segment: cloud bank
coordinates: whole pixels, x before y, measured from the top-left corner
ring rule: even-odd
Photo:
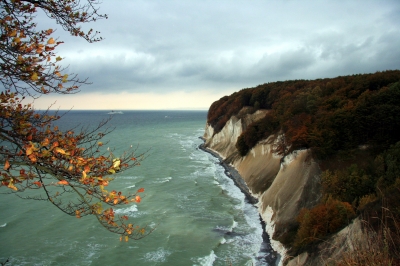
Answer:
[[[100,31],[105,40],[99,43],[87,44],[82,40],[67,36],[61,29],[56,32],[65,43],[59,48],[59,54],[65,58],[64,63],[70,65],[70,70],[84,77],[88,77],[93,84],[82,88],[81,97],[85,94],[108,95],[155,95],[168,97],[179,94],[198,98],[205,110],[217,97],[245,88],[272,81],[295,79],[311,79],[380,71],[400,68],[400,1],[386,1],[319,1],[315,0],[295,1],[246,1],[236,0],[174,1],[104,0],[100,11],[109,15],[109,20],[101,20],[90,26]],[[209,97],[198,97],[200,91]],[[177,109],[183,108],[177,100]]]

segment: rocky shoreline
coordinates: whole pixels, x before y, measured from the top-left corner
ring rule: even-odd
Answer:
[[[199,145],[199,149],[210,154],[219,159],[220,163],[219,164],[225,169],[225,173],[228,177],[232,179],[235,184],[242,192],[245,196],[246,200],[251,204],[254,205],[258,203],[258,199],[251,194],[249,189],[245,182],[236,169],[224,161],[217,153],[210,149],[206,147],[204,143]],[[259,253],[268,255],[261,257],[257,257],[258,261],[263,263],[267,263],[269,265],[277,265],[279,254],[273,250],[271,246],[270,239],[265,229],[266,225],[260,214],[259,217],[263,230],[262,239],[263,237],[263,242]],[[200,137],[199,138],[204,141],[204,138]]]

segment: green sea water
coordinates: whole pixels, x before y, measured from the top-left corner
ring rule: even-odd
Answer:
[[[140,204],[134,204],[118,209],[117,213],[129,216],[131,222],[157,228],[148,236],[140,241],[119,242],[119,236],[104,230],[94,217],[85,217],[78,219],[66,215],[47,202],[20,199],[13,195],[0,194],[0,263],[9,257],[10,265],[267,265],[262,258],[267,254],[261,254],[260,249],[263,244],[261,223],[255,207],[245,201],[245,197],[227,176],[216,158],[197,148],[203,141],[198,137],[203,136],[207,113],[203,111],[126,111],[121,114],[115,114],[108,125],[116,128],[106,139],[110,140],[109,146],[116,148],[115,155],[132,146],[139,145],[139,151],[143,152],[148,151],[146,160],[139,166],[118,174],[113,186],[125,192],[134,191],[141,187],[145,188],[145,196]],[[60,120],[60,127],[67,128],[78,125],[84,126],[94,124],[109,116],[106,111],[71,111]]]

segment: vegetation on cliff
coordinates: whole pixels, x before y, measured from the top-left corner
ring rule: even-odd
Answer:
[[[322,200],[315,208],[301,210],[297,218],[298,224],[279,239],[290,251],[290,255],[295,255],[302,251],[312,249],[314,244],[322,241],[348,224],[358,215],[365,217],[381,217],[385,210],[391,209],[391,222],[384,225],[391,231],[400,228],[400,133],[400,70],[393,70],[368,74],[363,74],[326,79],[308,80],[298,80],[268,83],[252,88],[244,89],[229,96],[225,96],[211,105],[208,115],[208,122],[214,129],[215,134],[219,132],[232,115],[238,115],[242,107],[249,107],[253,112],[259,109],[269,110],[264,118],[249,125],[239,137],[236,144],[239,154],[243,156],[262,139],[275,135],[275,151],[285,156],[291,151],[299,149],[310,149],[314,158],[318,161],[321,169]],[[400,261],[399,252],[389,252],[392,261]],[[372,228],[378,229],[380,225],[374,224],[373,219],[369,223]],[[400,245],[399,237],[392,246]]]
[[[341,150],[347,150],[356,148],[360,145],[366,145],[382,151],[399,140],[397,128],[400,128],[400,96],[400,71],[395,70],[368,74],[345,76],[328,79],[306,80],[298,80],[268,83],[249,89],[244,89],[229,96],[225,96],[211,105],[208,114],[208,122],[214,129],[215,134],[219,132],[232,115],[237,115],[244,106],[253,106],[253,111],[260,109],[266,109],[270,111],[263,120],[253,123],[243,132],[237,147],[240,153],[244,155],[260,140],[273,133],[284,132],[290,149],[311,148],[318,157],[322,158],[331,156]]]

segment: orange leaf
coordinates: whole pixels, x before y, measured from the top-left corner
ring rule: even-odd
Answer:
[[[36,185],[39,187],[43,186],[42,185],[39,181],[36,181],[32,183]]]
[[[31,154],[27,157],[31,160],[31,162],[35,163],[37,161],[37,157],[33,154]]]
[[[144,192],[144,188],[140,188],[137,192],[138,193]]]
[[[26,150],[26,155],[28,156],[32,154],[34,150],[34,148],[32,144],[31,146],[27,147]]]
[[[90,166],[89,165],[85,165],[84,167],[84,171],[87,173],[91,172],[90,171]]]
[[[48,138],[46,138],[42,141],[41,145],[44,146],[48,146],[50,142]]]
[[[118,199],[115,199],[113,203],[116,204],[118,203]]]
[[[136,202],[139,203],[141,202],[141,197],[140,196],[136,196],[135,199]]]
[[[17,31],[15,30],[12,31],[12,32],[7,35],[10,37],[15,37],[17,35]]]
[[[4,166],[4,170],[7,171],[11,166],[8,160],[7,159]]]
[[[48,44],[54,44],[55,42],[54,38],[50,38],[47,43]]]
[[[59,181],[57,184],[64,185],[69,185],[68,181],[64,180]]]

